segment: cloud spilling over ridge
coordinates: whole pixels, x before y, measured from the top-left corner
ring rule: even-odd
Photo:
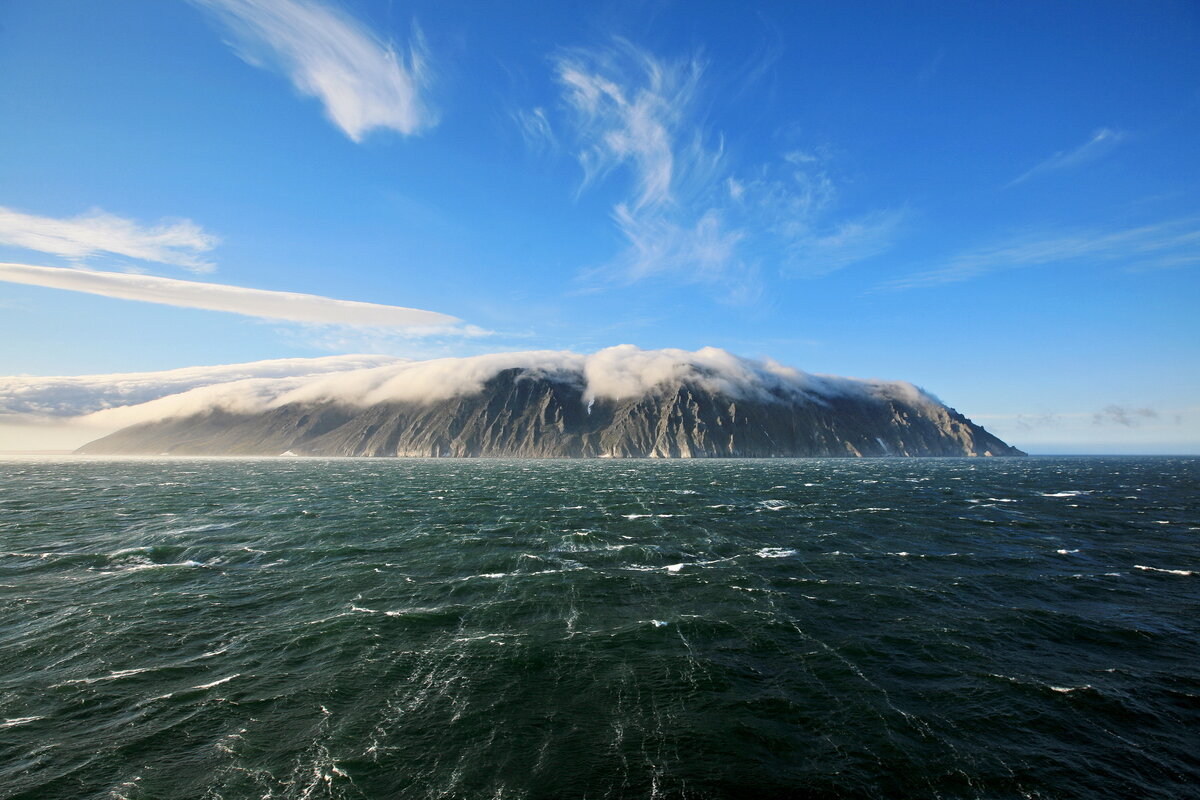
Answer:
[[[266,66],[285,73],[299,92],[320,99],[330,120],[356,143],[374,128],[385,128],[411,136],[432,125],[436,119],[421,96],[428,80],[423,44],[419,36],[415,37],[407,55],[384,43],[364,25],[343,12],[317,0],[191,0],[216,15],[235,37],[235,47],[244,59],[255,66]]]
[[[164,220],[151,227],[96,209],[75,217],[60,219],[29,214],[0,206],[0,243],[79,260],[100,253],[123,256],[139,260],[179,266],[194,272],[207,272],[213,270],[213,265],[199,255],[210,250],[220,241],[191,220]]]
[[[73,376],[22,376],[0,377],[0,416],[9,415],[56,417],[78,416],[113,407],[136,405],[205,386],[255,378],[281,379],[314,376],[334,372],[356,371],[403,361],[395,357],[376,355],[346,355],[317,358],[276,359],[232,365],[201,366],[150,372]]]
[[[0,281],[5,281],[87,293],[121,299],[233,313],[259,318],[318,324],[371,327],[425,329],[440,332],[460,322],[457,318],[437,312],[371,303],[333,299],[321,296],[289,292],[261,290],[221,284],[186,281],[154,276],[49,267],[0,262]]]
[[[544,376],[581,385],[587,399],[621,399],[637,397],[684,380],[733,398],[776,399],[783,397],[820,403],[837,396],[849,395],[899,399],[912,404],[939,404],[936,399],[908,383],[813,375],[772,362],[744,359],[717,348],[644,350],[627,344],[585,355],[566,351],[533,351],[400,363],[309,377],[253,378],[205,386],[138,405],[103,410],[83,418],[92,426],[114,429],[132,424],[190,415],[218,409],[235,413],[255,413],[291,404],[337,403],[357,407],[393,402],[436,402],[481,391],[486,381],[505,369],[521,369],[531,376]]]

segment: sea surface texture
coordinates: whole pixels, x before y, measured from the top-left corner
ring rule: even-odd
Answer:
[[[143,460],[28,459],[0,461],[0,797],[14,798],[1193,798],[1200,791],[1200,458],[1031,458],[729,461]]]

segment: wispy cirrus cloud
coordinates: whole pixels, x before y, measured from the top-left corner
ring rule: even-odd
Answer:
[[[313,0],[191,0],[195,4],[213,13],[234,36],[233,46],[246,62],[285,73],[299,92],[321,100],[329,119],[354,142],[361,142],[367,133],[380,127],[411,136],[435,124],[436,117],[423,96],[430,78],[423,40],[417,32],[405,53],[386,43],[359,21],[329,4]]]
[[[557,140],[545,109],[537,106],[531,110],[520,109],[513,113],[513,117],[528,147],[534,151],[541,151],[557,146]]]
[[[627,195],[613,205],[612,219],[626,240],[626,248],[609,263],[586,274],[629,283],[656,277],[720,286],[723,297],[735,302],[758,297],[763,264],[778,265],[783,274],[812,276],[827,273],[886,251],[900,226],[904,211],[882,211],[851,218],[836,215],[837,193],[826,156],[795,150],[784,153],[773,163],[741,171],[727,157],[722,136],[708,134],[697,111],[705,65],[699,57],[671,60],[660,58],[622,39],[607,48],[563,50],[553,62],[568,119],[558,126],[584,171],[581,191],[610,176],[622,174],[628,178]],[[546,114],[539,108],[536,117],[526,113],[517,117],[527,136],[551,130]]]
[[[1119,263],[1133,271],[1200,263],[1200,218],[1191,217],[1114,231],[1089,231],[1025,236],[999,244],[962,253],[938,267],[886,282],[878,288],[885,290],[904,290],[962,282],[1000,271],[1083,261]]]
[[[146,225],[97,209],[69,218],[53,218],[26,213],[0,206],[0,243],[77,260],[100,254],[118,255],[139,260],[178,266],[194,272],[210,272],[215,266],[201,256],[217,245],[219,239],[188,219],[163,220],[153,225]]]
[[[254,289],[230,285],[179,280],[155,276],[60,268],[0,262],[0,281],[4,281],[86,293],[127,300],[233,313],[256,318],[325,325],[406,329],[440,335],[461,322],[457,318],[438,312],[372,303],[342,300],[308,294]],[[461,330],[469,334],[479,332],[468,326]]]
[[[674,200],[688,173],[714,167],[721,154],[707,152],[696,129],[687,137],[684,127],[703,66],[697,59],[670,62],[656,58],[627,42],[619,41],[613,48],[598,50],[577,49],[568,51],[557,60],[557,76],[568,105],[575,112],[578,157],[585,174],[585,184],[621,165],[630,166],[638,191],[628,204],[633,210],[662,206]]]
[[[1109,153],[1122,141],[1128,137],[1126,133],[1106,127],[1096,130],[1088,140],[1074,149],[1059,152],[1036,165],[1007,184],[1005,188],[1015,186],[1043,173],[1072,168],[1097,159]]]

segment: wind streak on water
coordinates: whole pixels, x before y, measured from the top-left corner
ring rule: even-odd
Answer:
[[[1184,797],[1200,779],[1196,730],[1200,729],[1200,571],[1198,459],[961,460],[656,462],[145,460],[9,460],[0,464],[0,794],[20,798],[739,797]]]

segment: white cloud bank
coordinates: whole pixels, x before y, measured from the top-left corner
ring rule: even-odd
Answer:
[[[112,432],[118,425],[96,418],[94,412],[125,406],[137,407],[150,401],[207,386],[257,378],[279,381],[300,380],[327,373],[353,371],[403,361],[394,357],[366,355],[349,355],[318,358],[279,359],[231,365],[192,367],[165,371],[100,375],[35,377],[31,376],[0,377],[0,450],[72,450],[89,441]]]
[[[255,378],[277,379],[315,376],[328,373],[353,371],[404,362],[404,359],[382,355],[342,355],[317,358],[288,358],[229,365],[203,366],[148,372],[71,376],[20,376],[0,377],[0,415],[24,415],[50,417],[77,416],[119,406],[136,405],[205,386]]]
[[[359,407],[395,401],[432,403],[480,391],[486,381],[504,369],[516,368],[577,383],[589,398],[619,399],[640,396],[664,384],[685,379],[733,397],[769,398],[784,395],[819,403],[836,396],[851,394],[896,397],[914,405],[939,401],[908,383],[812,375],[771,361],[744,359],[717,348],[646,350],[623,344],[586,355],[565,351],[536,351],[377,364],[368,355],[310,360],[298,359],[222,367],[74,378],[11,378],[0,380],[0,432],[25,429],[20,441],[26,449],[56,430],[70,433],[54,441],[72,448],[128,425],[220,409],[240,413],[253,413],[293,403],[338,403]],[[16,449],[16,445],[5,443],[0,449]]]
[[[60,268],[0,262],[0,281],[4,281],[87,293],[121,299],[240,314],[258,318],[342,326],[426,329],[430,332],[441,332],[460,321],[454,317],[436,312],[388,305],[333,299],[316,295],[253,289],[221,284],[187,281],[154,276]]]
[[[392,129],[408,136],[431,126],[436,119],[421,96],[429,78],[420,36],[416,36],[406,55],[380,40],[372,31],[342,11],[315,0],[192,0],[195,4],[213,13],[235,37],[234,45],[240,56],[252,65],[269,67],[286,74],[298,91],[321,100],[329,119],[356,143],[375,128]]]
[[[0,207],[0,243],[75,259],[106,253],[146,261],[179,266],[194,272],[209,272],[214,266],[200,256],[220,242],[217,237],[204,231],[198,224],[186,219],[161,221],[155,225],[148,226],[96,209],[75,217],[60,219],[24,213],[10,208]]]
[[[298,379],[253,379],[217,384],[165,397],[141,405],[107,410],[91,415],[96,422],[117,422],[121,425],[196,413],[213,408],[249,413],[290,404],[334,402],[359,407],[389,402],[437,402],[482,391],[485,382],[503,370],[517,368],[534,375],[552,376],[583,385],[585,398],[622,399],[641,396],[660,386],[684,379],[729,396],[768,399],[779,395],[808,397],[818,402],[832,396],[867,393],[894,396],[913,403],[938,401],[908,383],[812,375],[771,361],[744,359],[719,348],[643,350],[631,345],[619,345],[586,355],[567,351],[530,351],[406,362]]]

